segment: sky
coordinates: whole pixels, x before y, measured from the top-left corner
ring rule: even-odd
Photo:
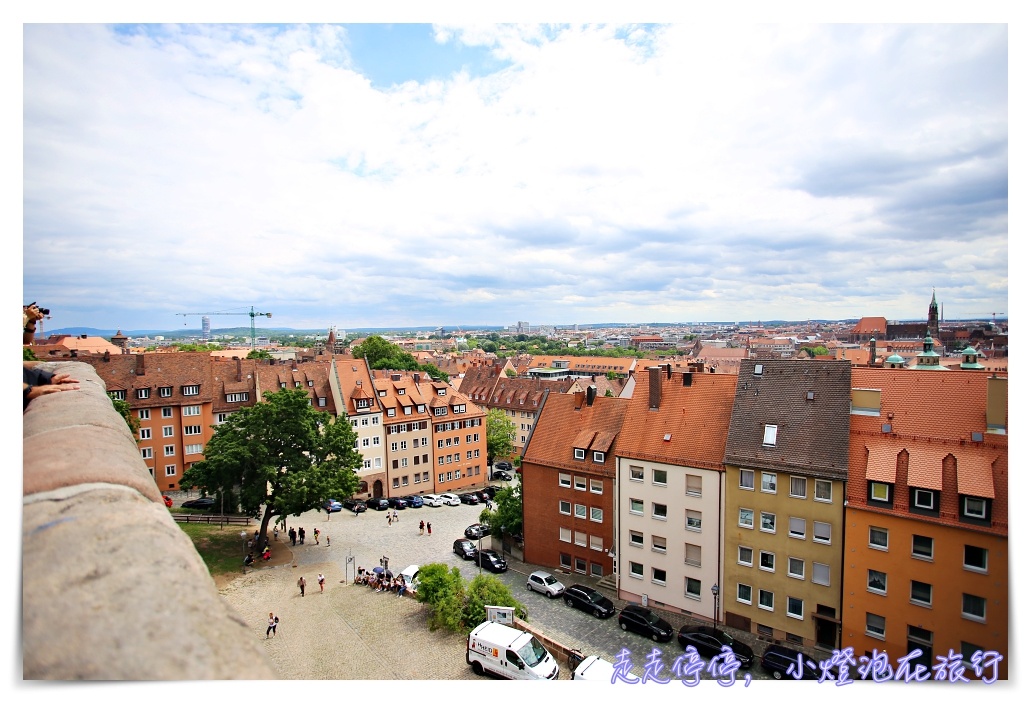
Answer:
[[[53,310],[44,328],[199,329],[199,312],[238,313],[212,319],[212,326],[247,326],[250,307],[274,315],[257,326],[298,328],[571,324],[832,319],[872,316],[924,320],[934,291],[946,319],[1008,315],[1009,27],[1002,23],[741,23],[731,15],[634,24],[571,19],[553,24],[499,22],[439,13],[448,23],[356,22],[337,24],[126,24],[27,22],[23,28],[22,297]]]

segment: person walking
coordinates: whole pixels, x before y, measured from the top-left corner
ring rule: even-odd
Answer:
[[[398,513],[396,509],[394,509],[392,513],[392,517],[394,522],[398,521],[399,518]]]
[[[392,519],[390,514],[389,513],[386,515],[387,523],[388,521],[388,526],[392,526]]]
[[[327,541],[326,546],[329,547],[330,545],[330,537],[327,533]]]
[[[317,546],[319,543],[320,530],[316,527],[314,531],[315,542]]]
[[[292,546],[296,546],[297,542],[297,534],[296,530],[292,527],[289,528],[288,535]]]
[[[266,640],[269,636],[269,632],[274,637],[276,633],[276,630],[279,619],[273,612],[269,612],[268,627],[266,630]]]
[[[432,531],[431,524],[430,522],[427,522],[426,526],[428,535],[431,535]]]
[[[298,531],[299,542],[302,546],[304,544],[305,536],[305,530],[302,526]]]
[[[273,534],[274,540],[278,541],[278,537],[279,533],[277,525],[273,527]]]
[[[305,594],[306,580],[304,576],[300,576],[297,582],[297,584],[300,590],[302,598]]]
[[[419,527],[419,533],[420,535],[424,535],[425,527],[425,522],[424,520],[420,520]]]
[[[324,592],[324,588],[325,578],[323,574],[319,573],[317,577],[317,581],[318,583],[320,588],[320,592]]]

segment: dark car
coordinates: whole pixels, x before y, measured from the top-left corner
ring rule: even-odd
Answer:
[[[511,473],[501,470],[495,470],[493,473],[493,480],[510,481],[512,478]]]
[[[322,510],[328,510],[332,512],[337,512],[341,511],[342,507],[342,503],[338,501],[333,499],[328,499],[322,506]]]
[[[771,673],[775,679],[793,679],[816,680],[822,679],[822,672],[818,662],[802,652],[784,645],[774,644],[768,647],[762,657],[760,664],[762,668]],[[800,679],[798,674],[799,655],[801,664]],[[789,673],[788,672],[792,665],[795,670]],[[827,676],[833,678],[832,673]]]
[[[478,553],[478,551],[474,543],[468,539],[456,539],[453,544],[453,552],[461,557],[465,560],[474,560]]]
[[[367,511],[367,506],[364,501],[353,498],[349,498],[342,501],[343,508],[347,509],[355,513],[359,513]]]
[[[488,498],[493,499],[500,490],[498,487],[490,485],[483,488],[482,492],[488,496]]]
[[[420,508],[424,506],[424,502],[423,498],[419,495],[413,495],[406,498],[409,507],[416,508]]]
[[[632,631],[649,637],[656,642],[666,642],[671,640],[673,636],[673,628],[669,622],[661,618],[654,612],[646,607],[635,604],[629,604],[619,613],[618,620],[621,629],[625,631]]]
[[[497,573],[503,572],[507,570],[507,562],[501,557],[499,553],[491,549],[486,549],[478,552],[476,559],[477,564],[490,570]]]
[[[475,540],[489,535],[490,531],[490,526],[477,523],[471,525],[464,530],[466,538]]]
[[[474,505],[479,504],[479,498],[475,494],[471,493],[463,493],[458,495],[460,502],[464,504]]]
[[[481,490],[476,490],[469,493],[475,495],[479,499],[480,503],[485,504],[490,500],[490,496],[485,491]]]
[[[513,464],[509,461],[498,461],[493,464],[493,469],[495,473],[498,471],[506,471],[511,472],[513,469]]]
[[[722,646],[729,646],[743,669],[751,668],[754,658],[753,650],[749,646],[734,639],[724,631],[712,627],[700,626],[685,626],[680,629],[677,637],[678,643],[685,648],[692,645],[700,655],[710,658],[722,654]]]
[[[212,509],[215,505],[215,499],[212,497],[201,497],[196,499],[186,501],[182,503],[181,507],[193,509]]]
[[[406,499],[402,497],[391,497],[387,499],[389,506],[395,509],[400,510],[407,509],[408,503]]]
[[[611,600],[603,596],[594,589],[584,585],[576,585],[568,586],[563,594],[563,600],[568,607],[574,607],[592,614],[598,618],[607,618],[614,614],[615,608]]]
[[[366,500],[366,506],[368,509],[372,509],[380,511],[389,509],[389,501],[385,498],[377,498],[373,497]]]

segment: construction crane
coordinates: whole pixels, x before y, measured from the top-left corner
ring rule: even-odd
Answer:
[[[196,313],[175,313],[179,316],[204,316],[223,315],[238,316],[249,315],[251,320],[250,324],[251,330],[251,340],[252,350],[256,349],[256,340],[255,317],[262,316],[269,318],[273,317],[271,312],[255,312],[252,305],[249,313],[245,312],[218,312]]]

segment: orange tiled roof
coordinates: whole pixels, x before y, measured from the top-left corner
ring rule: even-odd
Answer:
[[[948,451],[942,450],[935,450],[914,446],[909,448],[908,481],[908,486],[940,491],[942,488],[943,460]]]
[[[896,481],[897,455],[898,451],[892,446],[866,445],[868,455],[865,475],[865,479],[878,482],[894,483]]]
[[[958,490],[959,494],[995,499],[995,488],[992,476],[992,457],[985,454],[971,454],[963,456],[957,460],[957,470]]]

